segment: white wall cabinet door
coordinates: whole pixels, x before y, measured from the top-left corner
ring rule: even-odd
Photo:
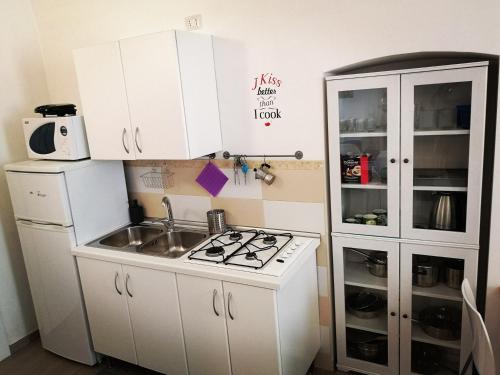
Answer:
[[[177,274],[178,288],[188,365],[190,375],[231,375],[231,370],[226,323],[226,316],[223,291],[221,281],[185,275]]]
[[[466,310],[459,287],[463,278],[468,278],[474,291],[477,274],[477,258],[478,252],[474,250],[449,247],[409,244],[401,244],[400,295],[400,374],[407,374],[414,373],[419,374],[444,372],[459,374],[471,350],[472,339]],[[424,315],[432,310],[437,311],[442,318],[433,324],[446,324],[453,328],[453,334],[446,338],[442,337],[438,338],[430,331],[426,329]],[[417,284],[424,281],[428,267],[439,269],[439,277],[431,284],[424,287]],[[463,269],[463,277],[456,279],[456,289],[446,282],[448,273],[447,268],[455,270]],[[419,275],[422,279],[416,280]],[[433,357],[432,362],[429,356]]]
[[[276,375],[281,374],[281,367],[277,315],[276,291],[262,288],[227,282],[223,282],[226,307],[226,317],[231,359],[232,375],[259,375],[263,374]]]
[[[74,57],[91,155],[93,159],[191,159],[222,150],[222,145],[212,41],[211,35],[177,31],[166,31],[75,50]]]
[[[377,77],[332,80],[327,82],[329,148],[331,197],[338,197],[332,201],[332,228],[334,232],[374,235],[395,237],[399,237],[399,145],[400,75],[388,75]],[[362,216],[367,214],[377,215],[367,225]],[[361,174],[365,175],[369,175],[366,181],[361,181]]]
[[[86,129],[90,152],[92,159],[113,160],[125,160],[136,159],[133,145],[133,134],[131,129],[129,112],[119,44],[118,42],[112,42],[74,50],[74,59]]]
[[[173,273],[123,265],[123,273],[125,280],[125,291],[127,295],[128,304],[134,335],[134,339],[137,356],[137,361],[139,365],[162,373],[179,375],[188,373],[177,290],[177,284],[175,274]]]
[[[334,270],[336,331],[337,337],[337,356],[339,369],[346,371],[353,370],[376,374],[398,374],[399,360],[399,243],[369,239],[358,239],[335,236],[332,241],[333,248]],[[381,302],[374,303],[368,308],[378,312],[372,317],[360,317],[353,308],[355,304],[369,302],[375,295]],[[378,259],[387,259],[387,277],[378,276],[369,271],[374,264],[369,262],[368,257],[374,257]],[[362,347],[363,343],[372,344],[379,347],[379,354],[372,356],[367,355]]]
[[[121,265],[109,262],[77,257],[80,276],[94,348],[97,352],[132,363],[137,364],[134,341],[127,302],[125,285]]]
[[[401,237],[406,238],[469,244],[479,244],[480,210],[486,98],[487,66],[429,72],[403,74],[401,80],[401,157],[404,161],[401,165]]]
[[[174,32],[161,32],[142,36],[121,40],[120,45],[130,111],[131,121],[134,137],[134,143],[137,159],[189,159],[189,152],[181,91],[181,85],[177,55],[177,44]]]

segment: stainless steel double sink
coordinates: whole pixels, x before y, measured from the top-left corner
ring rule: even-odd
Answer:
[[[186,253],[204,240],[208,238],[208,232],[179,227],[169,231],[161,225],[155,224],[142,224],[140,225],[132,225],[119,229],[96,240],[86,246],[115,250],[139,253],[149,255],[168,258],[178,258]]]

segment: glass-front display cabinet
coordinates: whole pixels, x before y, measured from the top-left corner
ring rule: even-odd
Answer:
[[[472,344],[470,326],[461,291],[461,284],[465,276],[475,289],[477,262],[477,251],[457,248],[407,244],[401,244],[400,297],[400,374],[460,374],[470,353]]]
[[[338,368],[345,371],[361,369],[369,373],[384,374],[393,374],[398,373],[399,363],[398,353],[399,345],[399,243],[393,242],[359,239],[351,239],[343,237],[334,237],[333,248],[335,296],[335,302]]]
[[[401,237],[406,238],[430,240],[468,244],[479,244],[479,233],[480,207],[486,97],[486,68],[468,68],[406,74],[401,75]]]
[[[328,82],[327,89],[328,105],[330,177],[331,195],[338,198],[332,200],[332,224],[335,232],[390,236],[399,236],[399,119],[400,97],[399,90],[400,80],[399,75],[388,76],[348,79]]]

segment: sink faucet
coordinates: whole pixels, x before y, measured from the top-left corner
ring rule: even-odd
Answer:
[[[161,203],[163,207],[164,207],[166,212],[166,218],[160,221],[166,226],[167,231],[172,231],[174,228],[174,217],[173,215],[171,203],[167,196],[165,196],[164,198],[163,196]]]

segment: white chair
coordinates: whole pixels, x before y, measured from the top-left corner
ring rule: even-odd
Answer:
[[[461,288],[471,326],[471,331],[473,340],[472,347],[472,351],[465,364],[460,375],[465,375],[472,361],[480,375],[496,375],[495,368],[494,357],[491,342],[486,329],[483,319],[477,309],[475,298],[468,280],[464,278]]]

